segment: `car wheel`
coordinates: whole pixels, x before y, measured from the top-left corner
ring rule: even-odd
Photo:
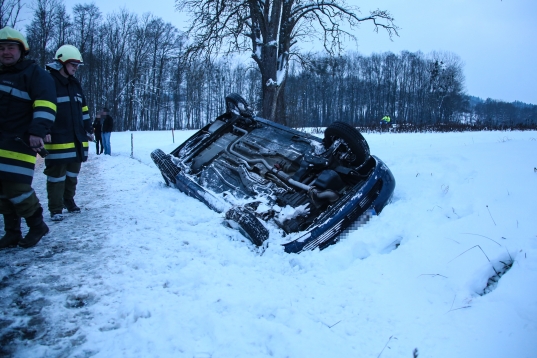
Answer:
[[[170,155],[166,154],[160,149],[156,149],[151,153],[151,157],[159,169],[165,181],[168,186],[172,183],[176,183],[175,179],[177,175],[180,171],[180,168],[175,165],[170,158]]]
[[[256,246],[261,246],[263,242],[267,240],[269,236],[269,232],[262,224],[253,213],[246,209],[241,207],[234,207],[227,211],[225,216],[227,220],[230,220],[237,224],[236,228]],[[234,227],[235,225],[230,225]]]
[[[352,158],[350,161],[353,166],[358,166],[365,162],[370,156],[370,150],[366,140],[356,128],[344,122],[334,122],[325,129],[323,144],[326,148],[330,147],[337,139],[341,139],[345,144],[350,152]]]
[[[228,113],[235,112],[245,117],[252,117],[253,111],[249,107],[248,103],[243,97],[236,93],[231,93],[225,97],[226,105],[226,109]]]

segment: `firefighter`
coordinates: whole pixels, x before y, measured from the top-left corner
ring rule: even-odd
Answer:
[[[70,213],[80,213],[80,208],[75,204],[74,197],[76,192],[77,180],[81,167],[81,163],[86,161],[88,157],[88,140],[93,140],[93,129],[85,97],[79,81],[74,76],[79,66],[84,63],[80,51],[73,45],[63,45],[56,52],[53,62],[46,65],[54,80],[57,94],[57,112],[56,119],[50,134],[46,139],[45,148],[50,152],[45,161],[46,167],[44,172],[47,177],[48,206],[52,221],[60,221],[64,220],[63,207]]]
[[[0,240],[0,248],[16,246],[27,248],[36,245],[50,230],[44,222],[42,214],[43,210],[31,185],[34,173],[37,151],[45,157],[44,139],[54,122],[56,113],[56,94],[53,80],[47,72],[39,67],[34,61],[25,59],[29,51],[27,40],[19,31],[9,27],[0,28],[0,211],[4,220],[5,234]],[[28,232],[23,238],[21,231],[21,218],[24,218],[29,228]]]

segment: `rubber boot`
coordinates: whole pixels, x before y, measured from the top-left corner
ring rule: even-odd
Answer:
[[[42,214],[44,210],[40,206],[31,216],[25,219],[27,224],[29,228],[29,231],[25,237],[19,241],[19,246],[24,248],[28,248],[36,245],[41,239],[44,236],[49,232],[48,226],[44,223]]]
[[[81,211],[81,210],[76,204],[74,200],[75,199],[65,199],[64,197],[64,208],[66,208],[67,209],[69,213],[80,213]]]
[[[15,247],[22,238],[22,235],[20,227],[21,223],[21,219],[18,215],[14,214],[4,214],[4,220],[5,234],[0,240],[0,248]]]

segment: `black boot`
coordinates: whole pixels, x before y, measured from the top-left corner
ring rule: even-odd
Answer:
[[[25,237],[19,241],[19,246],[24,248],[28,248],[36,245],[41,239],[44,236],[49,232],[48,226],[44,223],[42,214],[44,210],[40,207],[29,217],[25,218],[27,224],[29,228],[29,231]]]
[[[76,204],[74,200],[75,199],[65,199],[64,197],[64,206],[68,211],[70,213],[80,213],[81,211],[81,210]]]
[[[18,215],[14,214],[3,214],[4,218],[5,234],[0,240],[0,248],[15,247],[22,238],[21,228],[20,230],[21,219]]]

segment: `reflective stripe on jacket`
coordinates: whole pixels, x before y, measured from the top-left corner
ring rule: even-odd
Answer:
[[[88,154],[88,140],[87,133],[92,133],[93,131],[91,120],[83,91],[79,82],[75,77],[71,76],[67,78],[61,75],[60,71],[50,68],[49,69],[55,83],[57,96],[57,113],[55,123],[51,130],[51,142],[45,144],[45,148],[49,151],[49,155],[45,158],[46,166],[63,164],[71,162],[83,162],[87,160]]]
[[[29,146],[29,136],[32,135],[44,138],[54,123],[56,112],[56,95],[53,81],[49,74],[30,60],[24,60],[13,66],[0,66],[0,177],[2,181],[8,181],[31,184],[33,179],[36,157],[36,153]]]

